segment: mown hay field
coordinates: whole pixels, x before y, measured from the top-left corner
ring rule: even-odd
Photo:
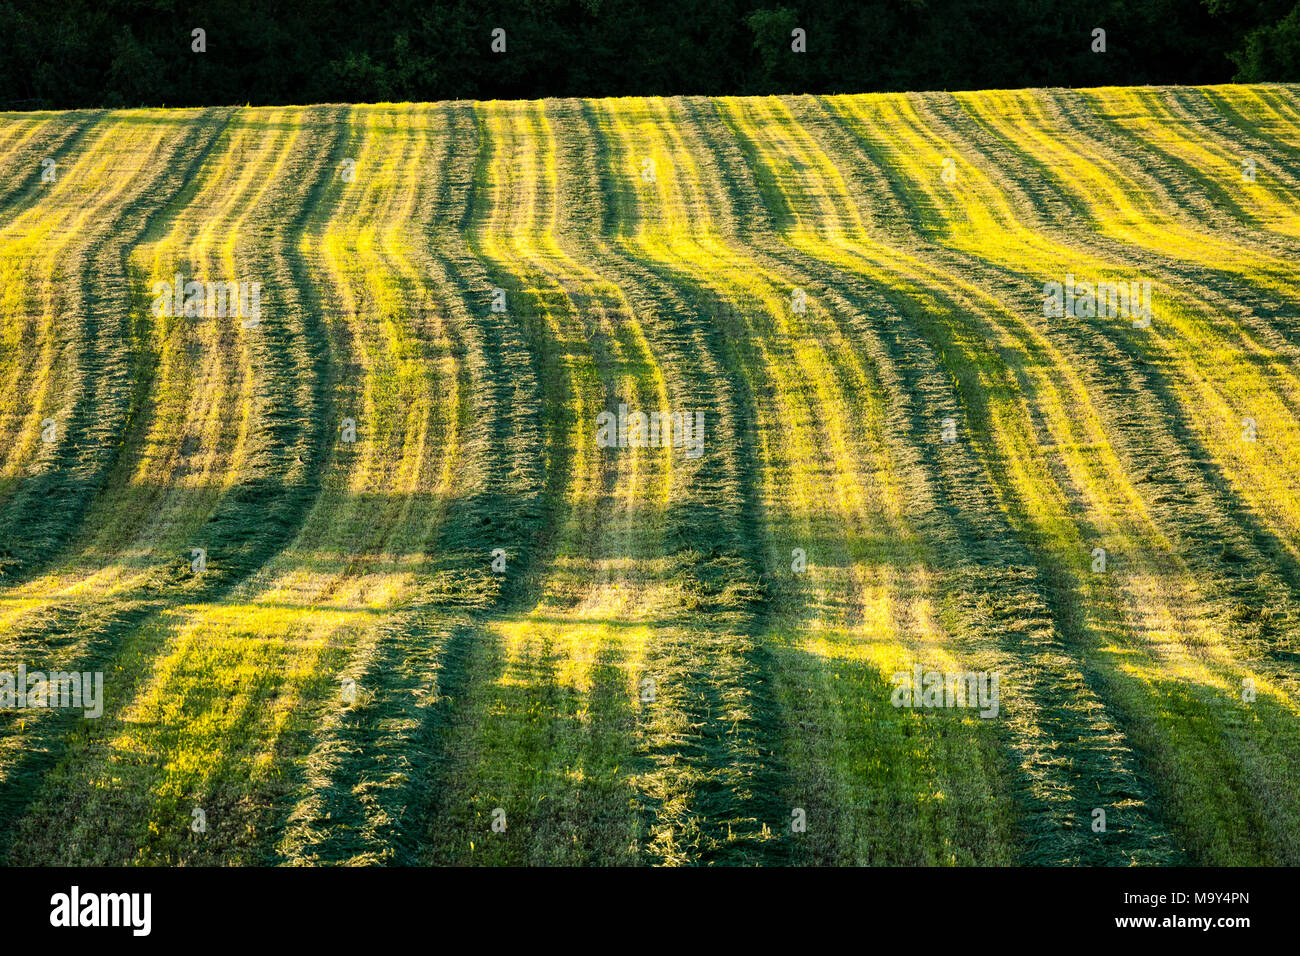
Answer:
[[[12,864],[1300,864],[1300,368],[1300,89],[1284,85],[806,97],[632,99],[0,114],[0,671],[102,673],[102,714],[0,699],[0,860]],[[910,691],[913,674],[995,679],[993,707]],[[1111,309],[1079,305],[1102,283]]]

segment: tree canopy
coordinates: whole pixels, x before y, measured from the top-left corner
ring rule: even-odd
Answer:
[[[1300,80],[1300,4],[1293,0],[843,0],[663,0],[648,4],[625,0],[443,0],[412,2],[200,0],[189,4],[168,0],[5,0],[0,3],[0,108],[158,106],[679,94],[737,94],[1197,83]],[[1094,52],[1094,29],[1105,30],[1105,52]],[[791,49],[795,30],[803,30],[806,53]],[[504,51],[493,52],[493,30],[504,30]]]

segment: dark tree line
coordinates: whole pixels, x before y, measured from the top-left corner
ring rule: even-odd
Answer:
[[[0,107],[166,106],[562,96],[872,91],[1300,80],[1300,3],[1295,0],[646,0],[452,0],[371,2],[306,0],[0,0]],[[791,51],[794,29],[806,31],[806,53]],[[1106,30],[1106,52],[1093,52],[1093,29]],[[505,30],[505,52],[492,52],[492,31]],[[203,29],[205,52],[195,52],[193,30]]]

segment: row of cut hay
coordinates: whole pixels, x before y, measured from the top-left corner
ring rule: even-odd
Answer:
[[[1200,773],[1210,756],[1168,727],[1150,726],[1151,720],[1184,727],[1194,716],[1221,715],[1229,727],[1235,722],[1230,706],[1244,674],[1258,678],[1265,687],[1268,679],[1214,646],[1221,640],[1215,626],[1204,621],[1208,610],[1203,581],[1191,573],[1165,535],[1144,513],[1164,500],[1144,501],[1126,477],[1127,462],[1118,461],[1095,439],[1081,443],[1067,434],[1054,441],[1054,456],[1064,458],[1078,488],[1069,519],[1086,529],[1111,530],[1112,573],[1100,578],[1084,576],[1078,606],[1089,615],[1105,605],[1087,591],[1110,591],[1109,601],[1127,620],[1120,633],[1130,634],[1123,658],[1112,658],[1100,673],[1147,760],[1150,774],[1174,790],[1187,788],[1174,799],[1176,819],[1197,811],[1201,802],[1218,804],[1223,826],[1259,830],[1260,820],[1233,807],[1241,793],[1224,794],[1222,771]],[[1018,306],[1030,324],[1042,326],[1042,335],[1061,340],[1060,352],[1046,364],[1058,374],[1071,367],[1094,368],[1086,387],[1100,404],[1089,416],[1107,421],[1103,438],[1134,430],[1132,416],[1106,399],[1105,374],[1123,374],[1124,364],[1097,366],[1099,355],[1071,323],[1044,323],[1033,315],[1035,282],[1081,260],[1079,250],[1052,248],[1041,235],[1017,223],[976,164],[961,162],[957,185],[947,190],[933,173],[947,144],[923,130],[932,139],[931,154],[908,174],[937,201],[965,202],[970,214],[984,217],[963,232],[962,215],[942,208],[933,218],[933,232],[944,244],[969,253],[969,260],[944,252],[960,272],[986,262],[1001,263],[1009,278],[1002,296],[1015,308],[1015,296],[1029,297],[1028,307]],[[1243,764],[1231,776],[1238,789],[1268,794],[1274,773],[1259,774],[1262,763],[1250,755],[1271,732],[1261,729],[1244,749]],[[1148,676],[1133,682],[1128,671],[1203,685],[1203,689],[1170,711],[1164,691],[1151,696]],[[1257,719],[1283,728],[1292,721],[1282,697],[1272,695]],[[891,115],[870,127],[871,138],[887,137],[918,126]],[[1219,839],[1214,828],[1205,828],[1212,850],[1193,845],[1193,852],[1231,853],[1242,841]],[[1078,541],[1051,564],[1086,561],[1089,546]],[[1155,658],[1140,670],[1134,667],[1133,647],[1146,655],[1153,637],[1159,637]],[[1116,266],[1093,257],[1089,269],[1115,270]],[[916,156],[920,147],[913,141],[901,153]],[[1161,432],[1166,422],[1137,422]],[[1106,464],[1106,471],[1089,473],[1096,464]],[[1070,451],[1084,449],[1085,459]]]

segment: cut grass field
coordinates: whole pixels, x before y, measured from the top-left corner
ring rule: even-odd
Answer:
[[[808,97],[572,100],[0,115],[0,671],[103,671],[103,717],[66,708],[0,708],[0,861],[10,864],[996,864],[1300,864],[1300,89],[1285,85]],[[153,287],[176,276],[261,284],[261,319],[155,314]],[[605,448],[597,443],[598,415],[620,407],[704,415],[702,447]],[[1044,288],[1065,280],[1150,282],[1152,318],[1045,316]],[[895,707],[893,674],[931,671],[998,675],[998,711]]]

